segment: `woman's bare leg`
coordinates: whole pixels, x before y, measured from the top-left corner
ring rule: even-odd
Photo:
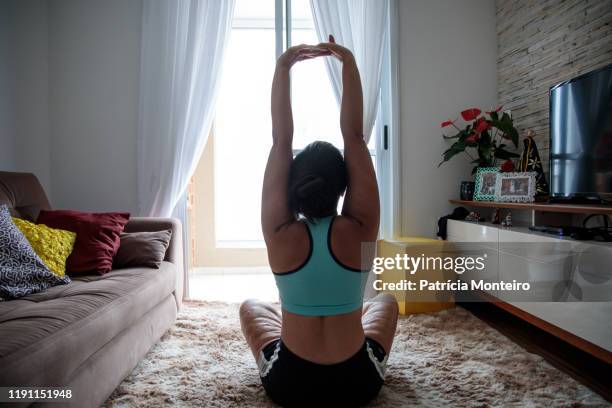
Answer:
[[[241,304],[239,313],[242,331],[245,338],[256,360],[260,352],[267,344],[281,337],[282,318],[278,310],[271,305],[257,300],[250,299],[245,301]]]
[[[374,340],[380,344],[388,355],[391,349],[396,330],[398,315],[398,306],[395,297],[389,294],[379,294],[370,300],[364,303],[363,307],[362,322],[365,336]]]

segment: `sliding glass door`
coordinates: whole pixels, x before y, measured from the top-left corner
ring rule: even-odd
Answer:
[[[318,40],[308,0],[237,0],[231,36],[228,46],[217,107],[216,119],[212,137],[214,141],[214,188],[211,192],[214,197],[214,240],[216,248],[252,249],[264,247],[260,223],[261,188],[267,157],[271,144],[270,91],[276,59],[287,47],[302,43],[317,44]],[[292,69],[292,103],[295,123],[294,142],[295,153],[315,140],[326,140],[342,149],[342,139],[339,126],[339,110],[323,59],[315,59],[299,63]],[[376,159],[382,155],[384,130],[381,120],[385,115],[381,111],[368,147],[380,175],[381,163]],[[383,108],[389,104],[381,103]]]

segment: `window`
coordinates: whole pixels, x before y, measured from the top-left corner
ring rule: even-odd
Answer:
[[[325,140],[337,146],[342,147],[342,140],[339,123],[339,109],[326,69],[324,59],[318,58],[297,63],[292,69],[292,104],[294,112],[294,149],[301,149],[313,141],[318,140]],[[302,0],[292,0],[291,10],[292,14],[291,45],[304,44],[315,44],[319,42],[314,27],[309,2]]]
[[[288,46],[304,43],[318,43],[308,0],[236,0],[235,11],[220,87],[214,131],[214,214],[215,239],[217,247],[250,248],[264,247],[260,221],[261,189],[266,162],[271,142],[270,91],[277,55]],[[326,140],[341,148],[342,140],[339,125],[339,111],[323,58],[300,62],[292,70],[292,101],[294,120],[294,153],[298,152],[314,140]],[[376,140],[380,132],[376,126],[368,146],[376,166]],[[290,29],[287,33],[284,22],[289,22]]]

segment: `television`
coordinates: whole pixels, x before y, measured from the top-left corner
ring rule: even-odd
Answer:
[[[608,202],[612,199],[612,64],[602,68],[579,76],[551,87],[549,92],[550,106],[549,118],[550,130],[549,168],[551,201],[585,201]]]

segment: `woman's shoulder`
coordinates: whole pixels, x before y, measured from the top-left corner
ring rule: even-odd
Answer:
[[[361,265],[364,259],[365,253],[369,254],[374,246],[376,240],[376,236],[370,237],[367,232],[359,222],[350,216],[342,215],[336,217],[330,230],[328,245],[331,253],[339,264],[345,267],[356,270],[362,270]]]
[[[269,261],[272,271],[276,273],[283,273],[287,271],[293,270],[303,263],[305,259],[309,256],[311,248],[310,236],[307,225],[305,220],[297,220],[297,219],[281,226],[273,238],[266,238],[266,244]]]
[[[355,218],[344,214],[335,217],[332,227],[333,227],[333,234],[343,240],[356,241],[360,242],[367,241],[375,241],[378,234],[377,228],[372,228],[369,226],[365,225]]]

